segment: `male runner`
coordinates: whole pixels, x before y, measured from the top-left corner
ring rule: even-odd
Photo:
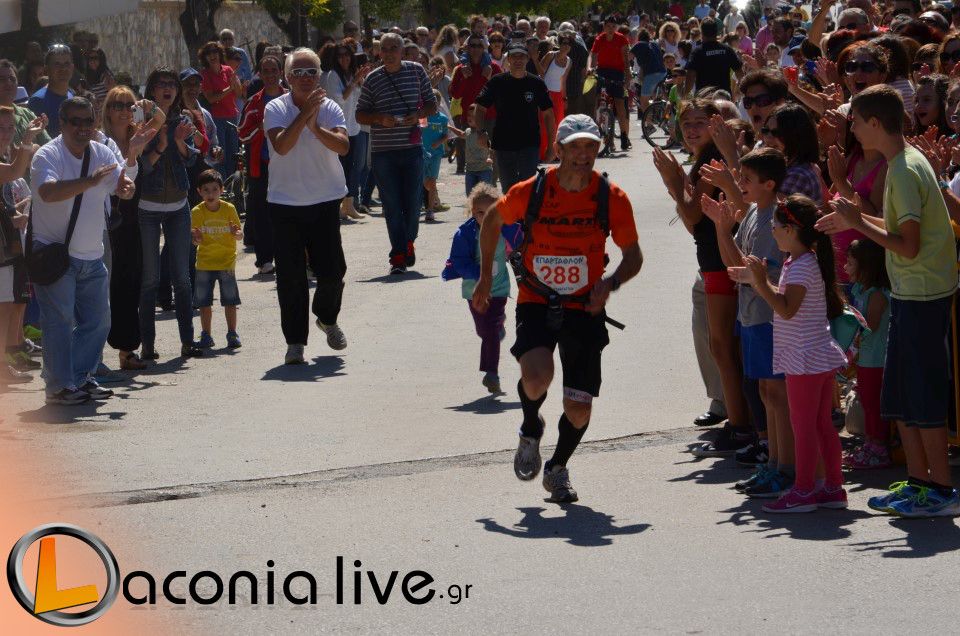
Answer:
[[[511,351],[521,365],[521,377],[518,388],[524,414],[513,467],[520,480],[532,480],[540,471],[539,443],[545,424],[539,412],[554,374],[553,350],[559,344],[563,374],[564,412],[559,421],[559,438],[553,457],[545,463],[543,482],[552,502],[565,503],[578,500],[565,466],[583,436],[590,419],[592,399],[598,395],[601,382],[600,361],[602,348],[608,343],[604,307],[610,294],[638,273],[643,263],[631,204],[625,193],[592,169],[602,144],[598,127],[588,115],[579,114],[567,116],[558,127],[555,149],[561,165],[547,170],[539,189],[537,176],[517,184],[486,212],[480,233],[481,271],[471,302],[482,313],[489,305],[494,253],[502,225],[522,221],[530,226],[520,250],[522,261],[517,312],[517,339]],[[622,261],[612,276],[603,278],[607,229],[622,252]],[[542,203],[532,216],[527,205],[542,191]]]

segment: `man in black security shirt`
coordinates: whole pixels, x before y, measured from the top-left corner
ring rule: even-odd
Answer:
[[[547,129],[547,138],[552,141],[555,136],[555,119],[551,100],[544,81],[526,71],[528,56],[524,42],[511,42],[507,50],[507,73],[496,74],[484,86],[476,100],[478,122],[484,119],[486,108],[494,106],[498,112],[491,140],[500,173],[502,191],[506,193],[515,183],[530,178],[535,174],[539,157],[540,133],[539,112],[544,110],[544,124]],[[549,143],[545,160],[549,162],[553,157],[553,144]]]
[[[711,18],[707,18],[701,22],[701,34],[702,44],[693,51],[685,68],[686,72],[686,80],[683,94],[687,95],[693,87],[696,92],[709,87],[731,92],[731,70],[735,73],[738,79],[742,76],[742,63],[736,52],[729,46],[717,41],[718,27],[718,22]]]

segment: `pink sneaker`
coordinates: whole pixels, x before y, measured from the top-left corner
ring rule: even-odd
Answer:
[[[831,490],[825,487],[823,487],[815,493],[816,504],[818,508],[836,509],[847,509],[848,503],[846,491],[841,486]]]
[[[762,507],[762,511],[770,513],[801,513],[812,512],[817,509],[817,498],[813,492],[807,493],[803,493],[793,488],[775,501]]]

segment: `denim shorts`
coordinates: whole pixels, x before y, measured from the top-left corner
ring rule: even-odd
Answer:
[[[907,301],[894,298],[890,299],[890,320],[881,396],[880,414],[883,419],[903,421],[906,426],[924,428],[937,428],[946,424],[949,411],[951,378],[947,336],[953,304],[953,296],[931,301]]]
[[[745,327],[737,321],[736,328],[740,338],[743,362],[744,376],[752,380],[775,379],[784,379],[784,375],[774,373],[772,369],[773,347],[773,323],[762,323],[757,325]]]
[[[435,180],[438,178],[443,157],[442,153],[433,156],[424,154],[424,179],[431,179]]]
[[[663,72],[662,72],[645,75],[642,80],[641,91],[641,96],[647,97],[652,96],[658,84],[665,79],[667,73]]]
[[[215,282],[219,281],[220,291],[220,306],[236,306],[241,304],[235,272],[231,270],[197,270],[194,286],[194,307],[212,307]]]

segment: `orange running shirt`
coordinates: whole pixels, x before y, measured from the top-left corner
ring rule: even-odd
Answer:
[[[523,257],[526,268],[548,286],[565,295],[587,294],[604,272],[605,236],[596,221],[597,196],[600,175],[595,172],[588,187],[579,192],[569,192],[559,186],[555,167],[547,170],[544,200]],[[614,243],[622,249],[637,242],[638,238],[631,204],[626,194],[617,186],[611,183],[609,199],[609,227]],[[514,185],[496,204],[505,225],[523,221],[536,176]],[[528,302],[546,304],[546,299],[520,284],[518,303]],[[580,303],[566,303],[567,307],[582,308]]]

